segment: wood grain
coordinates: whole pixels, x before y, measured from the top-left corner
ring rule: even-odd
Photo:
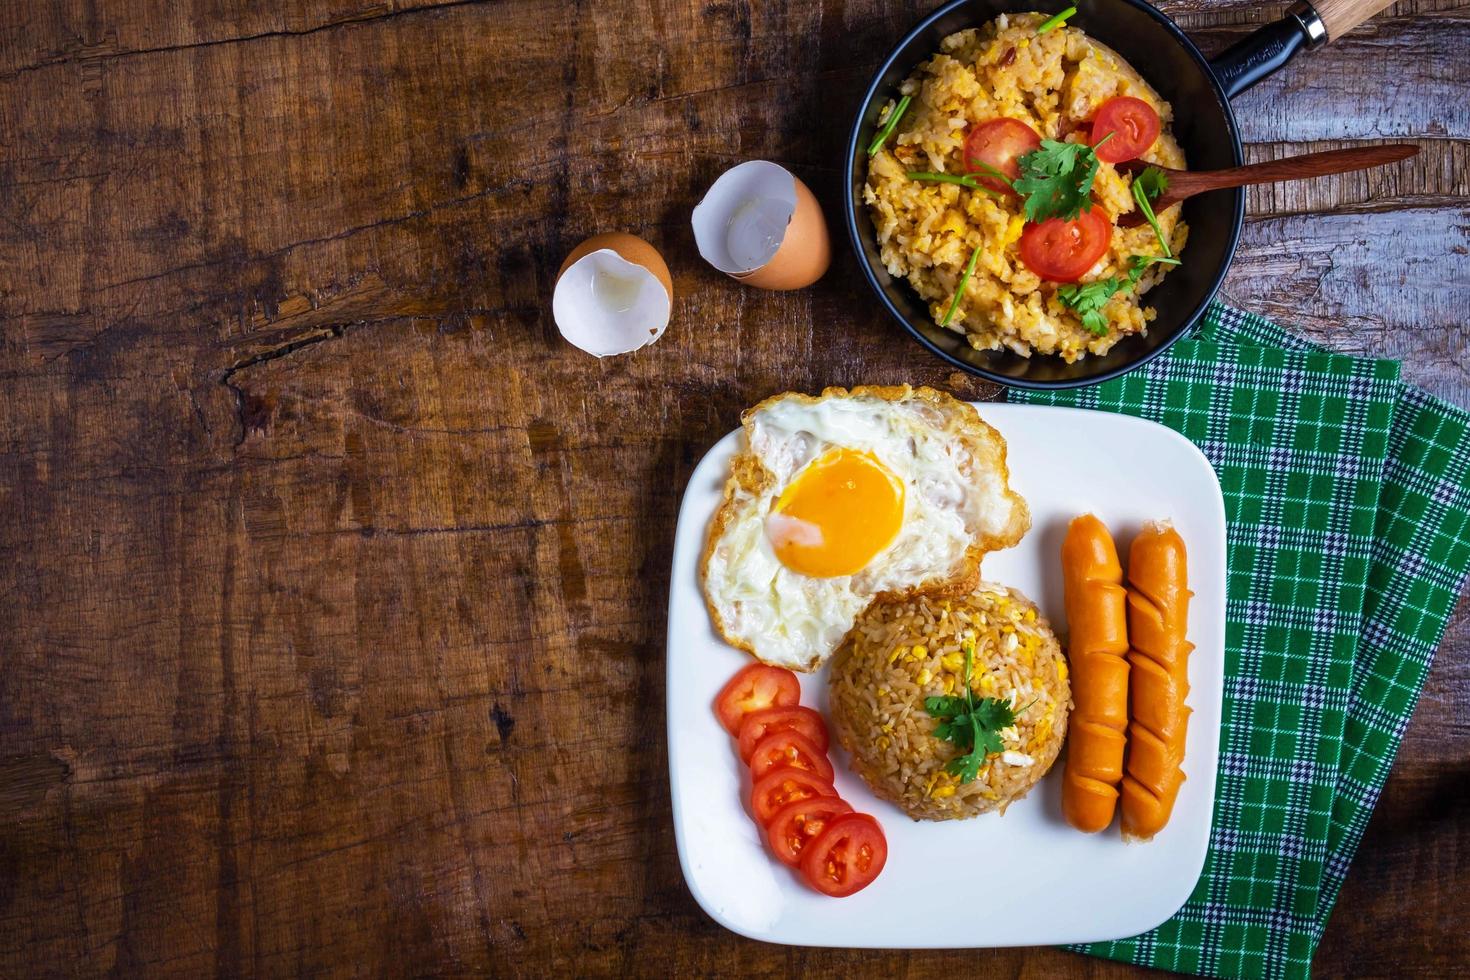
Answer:
[[[817,287],[788,295],[748,291],[698,262],[687,225],[689,207],[721,169],[752,156],[786,162],[837,215],[837,148],[864,83],[890,44],[929,4],[858,0],[773,4],[305,0],[282,6],[228,0],[64,0],[0,6],[0,555],[0,976],[312,974],[1006,975],[1127,976],[1129,969],[1052,950],[911,953],[778,949],[737,939],[702,916],[682,883],[670,831],[663,737],[664,600],[678,495],[696,460],[756,399],[782,389],[910,380],[987,398],[996,390],[945,370],[881,317],[844,248]],[[1386,170],[1251,190],[1246,239],[1226,293],[1342,349],[1404,358],[1406,375],[1468,405],[1465,257],[1470,226],[1470,8],[1457,0],[1410,0],[1243,97],[1250,160],[1407,137],[1422,155]],[[1470,614],[1462,601],[1317,961],[1317,972],[1447,976],[1470,958],[1464,923]],[[559,342],[545,302],[559,261],[586,234],[615,229],[638,233],[665,252],[677,294],[672,327],[657,345],[630,357],[598,363]],[[1169,2],[1213,50],[1239,37],[1281,4]]]

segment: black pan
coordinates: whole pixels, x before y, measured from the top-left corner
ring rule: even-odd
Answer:
[[[893,278],[882,265],[868,209],[860,199],[867,169],[867,146],[872,141],[881,109],[915,67],[938,50],[942,38],[956,31],[982,25],[1002,13],[1060,11],[1070,4],[1056,1],[953,0],[922,20],[885,59],[865,95],[847,146],[846,221],[865,276],[886,308],[920,344],[961,370],[1010,386],[1037,389],[1070,388],[1101,382],[1145,364],[1192,330],[1217,292],[1238,245],[1246,200],[1242,189],[1215,191],[1186,200],[1183,215],[1191,230],[1182,263],[1146,296],[1158,313],[1146,336],[1127,337],[1103,357],[1086,357],[1070,364],[1055,356],[1022,357],[1008,351],[975,351],[961,335],[935,325],[922,301],[903,280]],[[1302,49],[1320,45],[1387,6],[1393,0],[1318,0],[1317,9],[1302,1],[1281,20],[1267,25],[1210,61],[1172,20],[1142,0],[1075,0],[1078,11],[1068,22],[1123,55],[1174,108],[1173,130],[1192,169],[1203,170],[1240,166],[1243,160],[1239,131],[1229,100],[1276,70]]]

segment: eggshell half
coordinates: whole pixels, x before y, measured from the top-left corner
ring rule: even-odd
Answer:
[[[572,264],[591,252],[601,249],[608,249],[616,252],[627,261],[645,267],[662,283],[672,302],[673,296],[672,280],[666,263],[660,252],[645,240],[629,233],[615,232],[594,235],[576,246],[564,261],[558,273],[558,280]]]
[[[638,237],[624,233],[610,233],[591,237],[572,250],[559,271],[552,301],[554,319],[564,339],[580,349],[599,357],[631,352],[657,340],[669,323],[673,297],[672,282],[666,264],[656,249]]]
[[[806,184],[778,164],[760,160],[743,163],[720,175],[693,212],[692,223],[700,255],[717,269],[742,282],[762,289],[783,290],[802,288],[815,282],[829,268],[831,256],[830,236],[820,206]]]

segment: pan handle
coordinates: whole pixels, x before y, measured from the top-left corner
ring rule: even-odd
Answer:
[[[1396,0],[1297,0],[1282,19],[1264,26],[1212,59],[1211,65],[1228,97],[1235,97],[1281,68],[1304,48],[1316,48],[1347,33],[1354,27],[1392,5]]]
[[[1327,41],[1326,27],[1311,4],[1302,0],[1291,7],[1282,19],[1265,25],[1221,53],[1211,60],[1211,66],[1227,96],[1233,98],[1279,70],[1302,49],[1319,46]]]
[[[1396,0],[1317,0],[1313,5],[1325,28],[1328,40],[1335,41],[1360,24],[1393,5]]]

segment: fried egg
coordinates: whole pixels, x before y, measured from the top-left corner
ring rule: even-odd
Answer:
[[[987,552],[1015,544],[1030,526],[1026,502],[1009,488],[1004,441],[969,405],[930,388],[890,387],[829,388],[818,398],[789,392],[766,400],[743,414],[743,447],[733,460],[724,500],[712,522],[703,565],[704,591],[714,624],[726,641],[767,663],[809,672],[825,661],[874,598],[938,590],[968,591],[978,581],[980,558]]]

